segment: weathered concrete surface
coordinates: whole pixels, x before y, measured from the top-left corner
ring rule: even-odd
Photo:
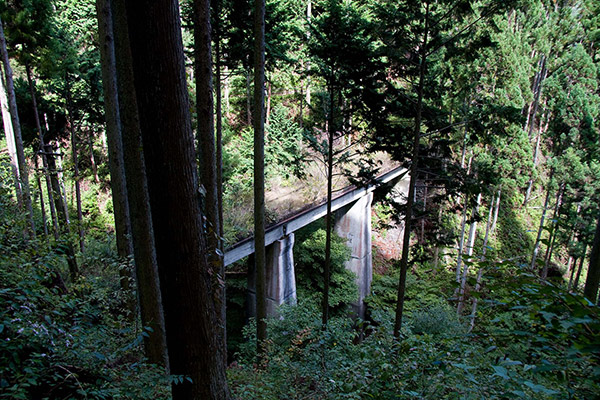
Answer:
[[[265,235],[265,245],[269,245],[275,241],[321,218],[326,215],[327,203],[323,202],[288,219],[280,222],[266,230]],[[408,185],[409,180],[406,169],[402,168],[397,168],[384,174],[378,178],[376,182],[365,188],[356,188],[342,193],[337,197],[332,200],[332,212],[345,207],[362,197],[372,192],[378,187],[390,184],[399,180],[406,181],[405,185]],[[254,253],[254,241],[252,236],[233,245],[225,251],[224,262],[226,266]]]
[[[351,251],[351,259],[346,262],[346,269],[352,271],[356,276],[356,281],[358,288],[358,299],[351,306],[358,317],[365,318],[365,310],[364,299],[370,294],[372,277],[371,223],[371,206],[373,198],[373,194],[369,193],[350,206],[341,209],[336,212],[336,221],[334,227],[336,233],[341,237],[347,240],[347,244]]]
[[[292,233],[280,239],[275,241],[266,248],[266,279],[267,315],[272,316],[277,315],[277,308],[283,304],[296,304],[296,285],[293,252],[293,247],[295,239],[294,234]],[[256,277],[253,260],[251,265],[249,265],[248,282],[248,313],[251,317],[256,315],[255,303],[256,295]]]
[[[392,194],[393,200],[404,204],[408,192],[409,178],[405,169],[398,168],[381,176],[376,183],[365,188],[357,188],[341,194],[332,203],[332,208],[335,213],[335,232],[347,240],[347,245],[351,248],[352,256],[345,267],[355,273],[359,292],[357,300],[353,305],[353,309],[358,317],[365,318],[364,299],[370,294],[372,277],[371,206],[373,199],[373,191],[378,187],[389,185],[394,187]],[[296,289],[293,256],[294,231],[323,217],[326,213],[326,204],[320,204],[279,223],[267,230],[265,239],[267,247],[267,313],[273,316],[278,306],[285,303],[293,305],[296,301]],[[255,288],[255,277],[253,256],[254,250],[254,241],[252,236],[228,249],[225,255],[225,264],[228,265],[249,255],[248,268],[247,316],[256,316],[255,303],[256,299]],[[398,237],[402,237],[403,225],[398,228]]]
[[[276,241],[267,248],[267,264],[266,268],[267,280],[266,294],[267,298],[267,315],[276,315],[277,307],[283,304],[296,304],[296,285],[294,264],[293,249],[295,238],[293,232],[283,238]]]

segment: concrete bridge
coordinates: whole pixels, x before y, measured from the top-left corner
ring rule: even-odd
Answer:
[[[346,262],[346,268],[355,274],[359,295],[357,300],[352,305],[355,312],[360,318],[364,317],[364,298],[370,294],[372,275],[371,229],[371,207],[373,199],[373,192],[380,187],[393,187],[399,197],[408,193],[409,178],[407,169],[397,168],[378,177],[373,184],[360,188],[348,188],[332,200],[332,213],[334,213],[334,230],[341,237],[347,239],[347,245],[351,250],[351,259]],[[324,202],[307,210],[303,211],[268,228],[265,233],[266,257],[266,271],[267,311],[268,315],[275,315],[278,306],[284,304],[296,304],[296,284],[293,252],[294,232],[325,216],[327,211],[327,204]],[[253,254],[255,247],[254,238],[250,237],[226,249],[224,260],[226,266]],[[249,315],[255,315],[255,276],[253,263],[249,263],[248,283],[249,301]]]

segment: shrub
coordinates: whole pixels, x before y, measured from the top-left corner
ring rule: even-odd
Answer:
[[[440,303],[429,305],[421,309],[412,312],[409,319],[409,325],[414,334],[449,335],[456,335],[465,333],[465,329],[461,324],[458,318],[455,310],[451,308],[447,303]]]
[[[321,300],[324,287],[323,275],[324,275],[326,231],[320,227],[302,241],[302,234],[299,235],[299,243],[294,254],[297,272],[297,284],[299,292],[299,297],[314,297]],[[355,281],[356,277],[353,273],[345,268],[345,262],[350,258],[350,251],[346,245],[345,240],[333,233],[331,247],[330,291],[329,296],[330,307],[340,310],[358,298],[358,291]]]

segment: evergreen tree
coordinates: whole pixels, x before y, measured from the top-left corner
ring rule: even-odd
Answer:
[[[210,275],[198,198],[198,181],[188,96],[185,78],[184,59],[178,2],[162,0],[151,4],[130,1],[126,3],[127,25],[129,33],[135,88],[148,184],[148,188],[166,329],[167,344],[171,374],[190,378],[172,386],[173,399],[229,399],[225,373],[224,359],[219,350],[221,344],[213,331],[218,319],[212,296]]]

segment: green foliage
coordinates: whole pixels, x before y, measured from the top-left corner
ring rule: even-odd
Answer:
[[[432,304],[429,304],[421,309],[412,312],[409,321],[411,331],[415,334],[423,334],[438,335],[442,334],[449,335],[456,335],[466,331],[459,321],[455,310],[449,307],[448,303],[442,302]]]
[[[267,179],[276,176],[283,176],[287,178],[291,176],[300,174],[301,168],[302,146],[301,148],[302,131],[300,127],[288,117],[288,110],[280,106],[273,110],[269,124],[266,128],[265,139],[265,174]],[[224,147],[223,166],[225,183],[234,180],[243,180],[249,185],[253,169],[252,153],[253,145],[253,132],[251,128],[243,129],[239,134],[235,133],[231,127],[226,126],[224,130]]]
[[[312,233],[298,244],[294,255],[296,264],[297,277],[298,297],[321,299],[324,288],[324,273],[326,233],[324,229],[318,229]],[[356,276],[344,267],[345,263],[350,257],[350,251],[346,245],[345,240],[333,233],[331,240],[331,270],[329,301],[331,308],[340,310],[358,298],[357,286],[355,282]]]
[[[248,235],[251,230],[252,223],[253,169],[253,132],[250,127],[243,129],[238,134],[229,124],[224,124],[223,135],[224,139],[223,158],[225,235],[226,243],[234,243],[239,239]],[[288,116],[289,112],[285,107],[279,106],[272,111],[270,124],[266,127],[265,142],[265,172],[267,187],[271,179],[278,177],[282,177],[287,180],[293,176],[301,176],[304,165],[302,163],[303,158],[302,135],[301,128]]]
[[[168,397],[167,376],[158,368],[144,363],[140,356],[142,339],[149,332],[137,330],[124,309],[116,271],[119,266],[113,249],[109,244],[90,245],[83,258],[87,273],[77,283],[67,287],[61,277],[65,269],[63,257],[43,243],[33,241],[26,244],[20,240],[21,232],[13,228],[1,230],[0,269],[0,398],[23,399],[43,398],[96,399],[122,398],[131,399]]]
[[[302,132],[301,127],[288,117],[289,110],[279,105],[272,111],[269,124],[266,127],[266,143],[265,164],[267,168],[266,172],[267,176],[281,176],[288,179],[292,176],[301,176],[303,167]]]
[[[229,369],[230,384],[239,399],[276,399],[287,398],[310,399],[435,399],[446,398],[477,399],[550,399],[567,398],[580,399],[595,398],[600,388],[598,383],[600,347],[597,334],[600,322],[597,308],[587,303],[582,297],[569,294],[556,287],[539,282],[534,277],[519,273],[520,267],[508,263],[498,265],[486,264],[486,276],[501,278],[510,275],[511,280],[492,280],[483,299],[484,312],[493,308],[496,319],[483,325],[479,322],[472,334],[466,334],[452,310],[443,301],[412,312],[409,326],[399,341],[391,336],[393,317],[390,313],[377,313],[376,326],[363,325],[366,335],[362,341],[357,341],[357,331],[351,321],[345,317],[332,318],[327,328],[322,329],[317,304],[301,303],[296,307],[284,307],[281,311],[282,319],[269,319],[268,358],[260,369],[253,366],[255,343],[251,335],[239,358],[239,363]]]

